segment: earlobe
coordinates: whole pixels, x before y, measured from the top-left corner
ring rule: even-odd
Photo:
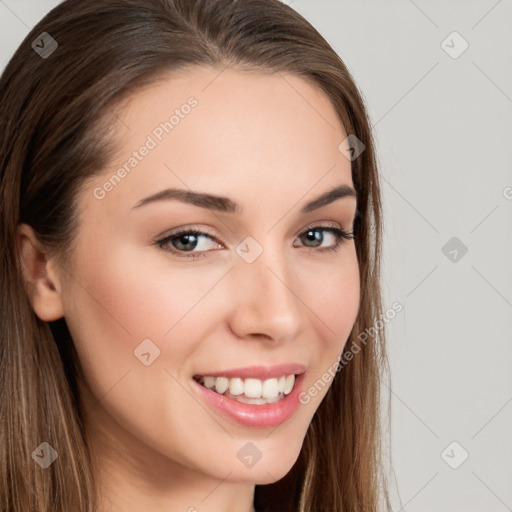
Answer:
[[[54,261],[48,258],[47,252],[42,245],[37,239],[35,234],[33,228],[26,224],[21,224],[18,228],[17,238],[18,250],[22,272],[29,298],[35,313],[42,320],[47,322],[56,320],[64,316],[63,305],[61,299],[61,288],[59,279],[54,267]]]

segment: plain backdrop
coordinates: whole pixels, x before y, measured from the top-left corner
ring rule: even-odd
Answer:
[[[391,389],[392,422],[391,426],[392,498],[395,512],[502,512],[512,509],[512,85],[512,2],[504,0],[455,1],[425,0],[356,1],[352,0],[294,0],[285,2],[302,14],[322,33],[346,63],[365,98],[376,140],[383,188],[385,219],[383,284],[385,311],[396,301],[404,307],[386,326],[391,367],[391,380],[383,383],[384,396]],[[52,0],[0,0],[0,71],[31,28],[59,2]]]

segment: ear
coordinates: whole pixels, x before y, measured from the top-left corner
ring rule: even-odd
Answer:
[[[47,252],[36,237],[33,228],[26,224],[21,224],[18,226],[17,237],[18,247],[21,263],[23,276],[31,304],[37,316],[42,320],[47,322],[56,320],[64,316],[64,310],[61,298],[61,289],[60,282],[55,268],[55,261],[48,258]]]

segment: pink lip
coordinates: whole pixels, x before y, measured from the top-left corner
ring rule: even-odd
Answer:
[[[297,409],[300,403],[298,397],[301,392],[305,374],[302,373],[296,377],[294,387],[290,393],[281,400],[276,402],[262,405],[245,404],[232,399],[208,389],[192,379],[194,389],[213,409],[219,412],[225,417],[237,423],[247,427],[262,428],[276,427],[289,418]],[[282,374],[291,374],[288,369]],[[282,367],[278,369],[282,372]],[[222,373],[223,376],[227,374]]]
[[[198,376],[225,377],[230,378],[239,377],[243,379],[248,378],[256,378],[262,380],[273,378],[278,378],[284,375],[301,374],[305,372],[306,368],[300,364],[291,363],[287,364],[283,364],[270,367],[266,366],[253,366],[220,371],[206,371],[206,373],[197,374]]]

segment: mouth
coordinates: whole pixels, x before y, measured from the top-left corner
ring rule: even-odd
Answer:
[[[306,365],[290,363],[273,366],[255,366],[219,371],[206,370],[200,374],[196,374],[192,379],[195,389],[202,401],[212,409],[231,421],[246,427],[257,428],[271,428],[281,424],[293,416],[300,406],[299,395],[303,387],[306,374]]]
[[[298,409],[300,404],[299,398],[306,374],[306,365],[291,363],[286,363],[273,366],[251,366],[218,371],[207,370],[197,374],[192,378],[193,388],[203,402],[211,409],[229,420],[246,427],[259,428],[267,428],[276,427],[291,418]]]
[[[193,377],[196,382],[209,390],[238,402],[254,405],[261,405],[274,403],[282,400],[293,391],[298,374],[292,373],[266,379],[220,376],[203,375],[197,375]]]

